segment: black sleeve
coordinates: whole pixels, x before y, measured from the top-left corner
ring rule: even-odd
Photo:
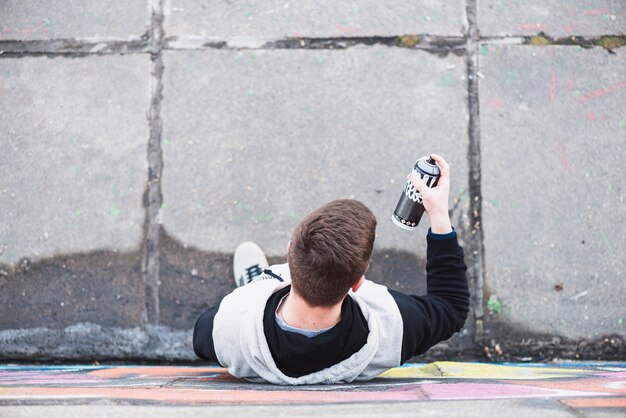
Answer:
[[[194,328],[193,337],[193,348],[196,355],[201,358],[220,364],[215,352],[213,337],[214,318],[220,306],[218,305],[204,312],[197,320]]]
[[[427,264],[427,295],[423,296],[407,295],[391,289],[389,291],[399,308],[403,322],[403,338],[401,358],[403,364],[412,357],[423,353],[438,342],[448,339],[463,327],[469,311],[469,296],[463,250],[458,244],[456,235],[449,239],[439,240],[428,237]]]

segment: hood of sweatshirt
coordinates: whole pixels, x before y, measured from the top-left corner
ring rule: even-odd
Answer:
[[[267,309],[273,321],[268,329],[270,336],[275,322],[273,315],[276,308],[268,307],[270,299],[278,301],[290,289],[289,267],[285,264],[269,268],[283,278],[283,282],[266,275],[252,283],[237,289],[223,299],[215,317],[213,334],[217,358],[235,376],[255,382],[267,382],[284,385],[347,383],[356,380],[369,380],[389,368],[399,365],[402,340],[402,320],[396,304],[385,287],[366,280],[357,293],[350,292],[347,300],[342,307],[343,319],[352,316],[352,324],[357,323],[357,329],[348,331],[342,348],[324,346],[324,353],[314,353],[312,348],[298,349],[293,335],[281,336],[276,334],[277,341],[268,342],[265,327]],[[278,344],[286,348],[287,355],[278,354],[275,360],[269,345]],[[305,366],[309,355],[321,364],[330,366],[321,369]],[[366,334],[365,343],[359,342],[362,334]],[[357,345],[359,349],[343,359]],[[325,341],[317,341],[323,345]]]
[[[369,331],[368,325],[358,305],[348,294],[341,305],[341,321],[328,330],[314,337],[308,337],[299,333],[282,330],[275,320],[275,312],[282,298],[290,292],[291,287],[287,286],[272,295],[268,300],[264,314],[264,333],[273,358],[278,368],[286,375],[290,377],[299,377],[328,368],[348,358],[358,351],[366,344]]]

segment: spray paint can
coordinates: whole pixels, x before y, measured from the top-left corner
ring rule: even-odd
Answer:
[[[421,195],[409,179],[407,181],[405,187],[394,211],[391,218],[394,223],[401,228],[408,230],[415,230],[424,212]],[[440,176],[440,170],[435,161],[432,157],[426,156],[417,160],[414,166],[412,173],[419,175],[430,188],[435,187]]]

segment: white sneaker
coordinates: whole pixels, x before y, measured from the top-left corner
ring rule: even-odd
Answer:
[[[268,268],[269,264],[262,249],[257,244],[248,241],[243,243],[238,246],[234,253],[233,270],[237,287],[240,287],[249,283],[262,274],[264,269]]]

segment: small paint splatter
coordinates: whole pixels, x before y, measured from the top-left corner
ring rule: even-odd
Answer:
[[[111,216],[116,217],[118,216],[120,211],[118,207],[114,204],[113,204],[110,211],[111,215]]]
[[[550,103],[553,103],[556,97],[557,91],[557,80],[556,73],[552,71],[549,86],[549,95]]]
[[[623,128],[624,127],[626,126],[626,120],[624,119],[622,119],[618,121],[618,126]]]
[[[488,47],[484,45],[481,45],[479,49],[479,55],[484,56],[486,56],[488,53]]]
[[[251,88],[247,90],[248,97],[249,96],[254,96],[255,94],[255,93],[254,89]]]
[[[166,139],[163,140],[163,141],[165,145],[169,145],[171,143],[170,140],[166,138]]]
[[[621,88],[626,87],[626,82],[619,82],[621,83],[616,83],[603,89],[599,89],[588,93],[583,96],[579,97],[579,100],[585,101],[598,98],[614,92]]]
[[[500,314],[502,311],[502,306],[496,295],[491,295],[488,301],[487,305],[488,311],[489,309],[490,314]]]
[[[511,71],[507,71],[504,75],[504,85],[508,87],[512,85],[516,80],[517,79],[515,74]]]
[[[522,30],[538,30],[547,31],[548,27],[548,25],[546,25],[538,23],[524,23],[519,25],[519,29]]]
[[[623,318],[619,318],[617,321],[618,324],[621,325],[623,324]]]
[[[610,194],[613,194],[614,193],[612,185],[612,182],[609,180],[607,183],[607,188]]]
[[[502,108],[504,103],[501,98],[497,97],[494,97],[489,100],[487,104],[490,110],[494,111],[498,111]]]
[[[359,28],[355,26],[348,26],[345,22],[344,24],[340,23],[336,24],[336,31],[342,33],[353,33],[358,32]]]
[[[611,251],[612,253],[612,247],[610,242],[608,238],[605,234],[604,232],[600,231],[602,237],[610,253]]]
[[[583,12],[583,14],[590,15],[601,15],[608,14],[609,12],[608,10],[602,9],[594,9],[590,10],[587,10]]]
[[[456,80],[453,75],[445,73],[439,77],[439,78],[436,84],[437,87],[452,87],[456,86]]]
[[[267,215],[262,215],[257,217],[253,217],[253,220],[257,222],[266,223],[270,222],[273,220],[273,216],[270,214],[265,214]]]

